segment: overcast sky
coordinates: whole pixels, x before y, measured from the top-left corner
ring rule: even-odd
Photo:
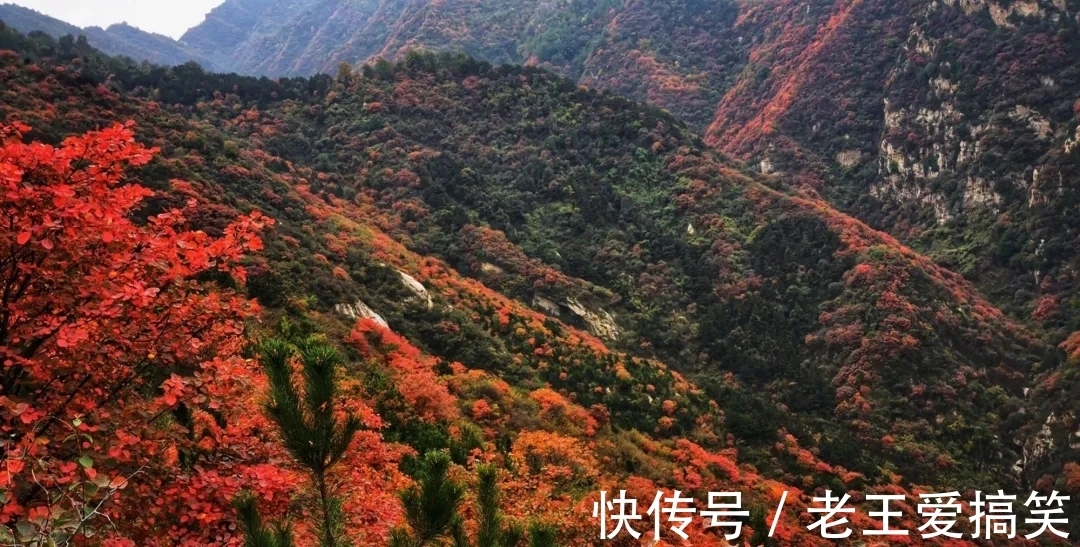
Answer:
[[[125,22],[143,30],[178,38],[188,29],[201,23],[206,13],[224,1],[222,0],[0,0],[0,3],[9,2],[24,6],[80,27],[95,26],[106,27],[111,24]]]

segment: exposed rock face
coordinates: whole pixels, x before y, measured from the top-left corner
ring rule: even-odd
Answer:
[[[621,333],[612,315],[606,311],[601,309],[595,312],[587,308],[574,298],[566,298],[565,305],[572,313],[584,321],[589,331],[595,336],[609,340],[617,339]]]
[[[1077,420],[1073,410],[1068,408],[1062,409],[1051,413],[1046,418],[1039,429],[1029,436],[1024,443],[1022,457],[1020,464],[1025,471],[1043,468],[1058,454],[1073,452],[1080,450],[1080,429],[1077,429]]]
[[[1028,440],[1025,444],[1023,452],[1022,468],[1029,468],[1033,467],[1042,460],[1053,450],[1054,446],[1052,427],[1057,421],[1055,416],[1052,412],[1037,434]]]
[[[980,177],[970,177],[965,180],[963,194],[963,202],[965,206],[973,205],[976,206],[996,206],[1001,204],[1001,196],[994,192],[989,183]]]
[[[769,175],[774,173],[774,167],[771,161],[767,158],[761,160],[759,164],[760,172],[764,175]]]
[[[505,273],[503,268],[497,265],[487,262],[483,262],[480,266],[481,271],[486,274],[499,275]]]
[[[613,315],[602,309],[595,311],[591,310],[574,298],[566,298],[562,304],[540,295],[536,295],[533,299],[533,306],[547,315],[554,317],[561,317],[569,315],[578,319],[592,335],[608,340],[615,340],[621,335],[621,331],[617,324]]]
[[[1038,139],[1043,140],[1049,139],[1052,133],[1050,122],[1035,111],[1027,106],[1017,105],[1010,114],[1016,120],[1027,123]]]
[[[906,184],[898,178],[885,179],[881,184],[870,187],[870,195],[881,200],[909,201],[916,202],[927,209],[932,210],[934,217],[939,224],[945,223],[953,218],[942,195],[928,191],[919,185]],[[902,169],[903,164],[899,164]]]
[[[1080,145],[1080,126],[1077,126],[1076,130],[1074,135],[1066,140],[1062,148],[1065,155],[1069,154]]]
[[[402,278],[404,285],[419,299],[425,303],[427,309],[432,309],[433,305],[432,297],[423,284],[410,275],[404,272],[398,271]]]
[[[845,150],[837,154],[836,159],[838,163],[845,167],[851,167],[858,164],[862,158],[862,153],[858,150]]]
[[[549,316],[559,317],[561,314],[561,309],[558,303],[542,296],[536,295],[533,300],[533,306],[539,309]]]
[[[376,312],[369,306],[361,300],[358,300],[352,304],[344,303],[340,303],[335,306],[335,311],[351,319],[358,320],[362,318],[370,318],[383,327],[389,328],[388,323]]]

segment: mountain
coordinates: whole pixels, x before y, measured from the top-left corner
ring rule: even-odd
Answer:
[[[1005,435],[1021,421],[1022,378],[1034,372],[1043,354],[1032,333],[1006,319],[958,276],[940,268],[886,236],[781,183],[761,181],[706,148],[674,118],[656,111],[636,113],[623,100],[594,95],[564,80],[545,81],[537,70],[522,72],[520,86],[495,87],[469,82],[470,63],[449,82],[421,55],[403,61],[414,72],[398,77],[380,76],[386,65],[371,67],[352,89],[323,105],[313,124],[303,117],[292,118],[268,149],[294,162],[310,162],[334,173],[357,173],[355,181],[329,179],[325,186],[349,199],[359,190],[380,209],[400,210],[398,233],[422,253],[438,256],[504,293],[560,316],[568,316],[627,350],[663,359],[720,401],[737,401],[718,380],[729,373],[741,384],[769,395],[769,401],[744,401],[751,408],[783,407],[774,424],[767,410],[745,414],[722,406],[737,438],[769,443],[778,427],[801,432],[825,432],[816,445],[836,463],[876,477],[875,462],[893,462],[901,474],[917,482],[954,473],[960,483],[975,470],[960,462]],[[426,89],[461,85],[451,101]],[[843,454],[853,441],[864,445],[864,455]]]
[[[26,382],[64,383],[63,391],[22,387],[4,397],[2,424],[41,457],[35,477],[10,464],[7,479],[68,482],[72,471],[132,482],[99,529],[128,536],[133,545],[239,543],[230,503],[239,490],[252,489],[268,516],[306,518],[315,496],[259,411],[267,379],[253,369],[242,339],[301,333],[336,343],[352,362],[341,374],[347,408],[365,415],[364,444],[351,451],[340,495],[357,544],[378,546],[404,517],[394,494],[414,481],[417,453],[443,449],[453,456],[459,477],[478,462],[497,464],[512,519],[558,523],[562,545],[598,545],[590,510],[600,491],[628,490],[644,509],[656,492],[740,491],[752,513],[745,534],[759,544],[831,545],[799,520],[823,491],[904,494],[903,526],[917,529],[914,494],[934,490],[1030,489],[1029,473],[1047,471],[1045,486],[1074,493],[1072,478],[1025,456],[1038,437],[1035,412],[1071,403],[1053,387],[1054,362],[1038,331],[1005,316],[966,280],[784,178],[767,176],[713,148],[671,113],[588,88],[538,67],[496,66],[467,56],[416,52],[331,76],[277,80],[214,74],[192,66],[152,67],[0,28],[0,114],[4,121],[4,185],[18,180],[9,195],[74,168],[90,179],[127,176],[153,191],[119,194],[124,202],[144,201],[131,223],[167,244],[127,249],[102,216],[73,205],[70,219],[106,230],[77,255],[65,255],[58,275],[87,275],[86,291],[106,290],[101,302],[144,303],[97,315],[80,328],[113,336],[101,323],[142,331],[141,313],[188,313],[192,306],[151,306],[157,295],[189,287],[197,310],[218,311],[233,294],[257,299],[245,324],[230,321],[159,352],[127,343],[88,343],[83,329],[30,344],[18,365],[78,367],[68,348],[77,347],[109,363],[132,363],[135,386],[105,374],[31,375]],[[36,403],[93,381],[124,396],[79,398],[92,411],[73,418],[94,432],[80,449],[36,431]],[[28,248],[46,257],[63,240],[37,239],[55,224],[50,208],[67,207],[73,177],[62,177],[41,200],[41,225],[5,231],[16,259]],[[158,286],[133,283],[112,292],[110,280],[201,265],[227,247],[206,238],[244,239],[247,257],[221,257],[222,270]],[[98,249],[144,250],[184,257],[172,268],[151,260],[130,271],[103,263]],[[67,301],[49,302],[52,286],[31,284],[28,309],[63,322]],[[6,506],[6,525],[51,499],[28,486]],[[132,169],[95,169],[134,142],[154,147],[132,155]],[[789,505],[774,538],[765,537],[767,508],[777,506],[784,491]],[[259,244],[234,225],[255,210],[266,220]],[[693,545],[727,545],[695,524]],[[1044,406],[1027,406],[1025,390],[1049,393]],[[864,511],[881,507],[860,503],[859,528],[878,528]],[[135,122],[106,133],[69,138],[125,120]],[[21,139],[65,146],[57,158],[44,144],[22,148]],[[167,510],[165,497],[184,494],[190,502]],[[177,236],[168,219],[191,231]],[[916,545],[944,544],[913,537]]]
[[[710,144],[761,165],[763,170],[800,178],[831,202],[888,231],[974,281],[1006,311],[1054,330],[1059,340],[1079,327],[1073,270],[1077,263],[1075,214],[1075,132],[1080,124],[1076,110],[1080,45],[1080,4],[1064,2],[961,2],[913,3],[839,2],[825,10],[783,4],[783,11],[760,6],[743,17],[784,38],[784,48],[762,43],[750,55],[769,70],[757,76],[746,74],[726,95],[706,136]]]
[[[882,2],[866,0],[804,3],[778,0],[759,2],[574,1],[563,4],[522,4],[513,0],[319,2],[228,0],[182,39],[194,48],[232,58],[226,68],[240,73],[278,75],[334,73],[341,62],[359,63],[378,55],[396,60],[413,48],[463,52],[489,62],[540,65],[583,84],[661,106],[706,135],[706,142],[771,174],[779,173],[972,280],[1011,315],[1050,328],[1058,341],[1080,328],[1076,279],[1075,164],[1077,120],[1079,6],[1074,2]]]
[[[1072,270],[1076,266],[1073,181],[1075,176],[1078,29],[1076,2],[888,2],[868,1],[797,2],[589,1],[526,5],[511,0],[319,2],[228,0],[182,39],[193,48],[216,54],[227,70],[256,75],[305,75],[335,72],[340,62],[359,63],[378,55],[394,59],[414,48],[462,52],[490,62],[540,65],[588,86],[612,91],[665,108],[706,135],[708,143],[772,173],[782,172],[839,206],[969,277],[1012,315],[1045,324],[1062,337],[1080,327]]]
[[[751,165],[765,176],[777,177],[891,235],[938,264],[963,275],[1010,317],[1043,331],[1050,345],[1064,343],[1080,326],[1077,190],[1077,156],[1080,152],[1080,78],[1080,4],[1074,1],[917,1],[837,0],[806,3],[786,0],[701,2],[632,0],[527,4],[505,0],[444,2],[227,2],[189,35],[206,36],[238,6],[264,6],[264,12],[248,9],[261,31],[231,43],[251,59],[233,67],[238,72],[280,74],[333,73],[340,62],[357,63],[376,56],[399,59],[412,48],[463,52],[493,63],[522,63],[546,68],[591,88],[608,90],[662,107],[704,135],[707,144]],[[1046,357],[1052,369],[1062,358]]]
[[[112,25],[105,29],[98,27],[80,28],[30,9],[13,4],[0,4],[0,21],[24,33],[37,31],[58,38],[68,35],[75,37],[85,36],[88,43],[99,50],[114,55],[120,55],[141,61],[167,66],[178,65],[193,61],[210,70],[217,69],[215,65],[204,57],[167,36],[145,32],[124,23]]]
[[[228,69],[244,74],[267,75],[311,75],[319,72],[333,73],[341,62],[355,64],[380,54],[392,57],[416,46],[457,50],[497,63],[510,62],[520,63],[528,57],[518,51],[532,32],[545,32],[546,23],[557,10],[554,6],[538,5],[522,6],[519,2],[505,1],[432,3],[423,1],[373,0],[342,2],[331,0],[240,0],[225,2],[206,16],[206,20],[186,33],[180,41],[227,64]],[[599,15],[604,9],[597,7],[589,9]]]
[[[608,89],[667,108],[697,128],[704,129],[721,98],[747,63],[749,43],[733,27],[741,10],[736,2],[576,0],[568,2],[524,4],[515,0],[447,1],[368,0],[352,2],[302,0],[227,0],[179,41],[214,60],[222,68],[244,74],[276,76],[334,73],[341,63],[359,64],[377,56],[396,60],[414,47],[463,53],[494,63],[539,65],[587,85]]]
[[[1046,330],[1046,339],[1066,350],[1072,362],[1048,355],[1049,372],[1029,396],[1034,418],[1026,429],[1025,468],[1033,481],[1055,473],[1076,457],[1075,354],[1080,318],[1077,206],[1080,112],[1076,98],[1080,89],[1080,4],[1073,2],[945,2],[923,3],[838,2],[831,6],[764,3],[740,17],[781,40],[756,46],[750,54],[763,69],[745,73],[723,98],[705,137],[711,145],[758,165],[761,170],[813,189],[831,203],[892,234],[944,266],[967,277],[1009,315]]]

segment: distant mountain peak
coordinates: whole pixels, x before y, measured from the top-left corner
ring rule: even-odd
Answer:
[[[25,7],[12,4],[1,4],[0,9],[0,19],[13,28],[25,33],[40,31],[55,37],[67,35],[84,35],[92,46],[108,54],[128,57],[141,61],[149,61],[156,64],[172,66],[194,61],[210,70],[216,70],[221,68],[205,56],[166,35],[148,32],[124,22],[112,24],[105,28],[99,26],[79,27]]]

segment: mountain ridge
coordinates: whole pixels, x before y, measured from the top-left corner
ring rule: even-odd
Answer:
[[[23,33],[43,32],[55,38],[71,35],[74,39],[84,35],[90,45],[110,54],[126,56],[139,61],[147,61],[155,64],[172,66],[194,61],[211,70],[216,70],[218,66],[201,55],[184,47],[182,43],[167,36],[144,31],[123,22],[110,25],[106,28],[95,26],[81,28],[28,8],[14,4],[4,3],[0,5],[0,20]]]
[[[352,328],[361,331],[351,342],[389,337],[373,325],[389,325],[398,348],[430,357],[408,365],[404,394],[415,412],[489,425],[491,406],[522,404],[506,393],[521,388],[551,405],[549,390],[567,399],[556,406],[613,422],[621,454],[607,471],[638,481],[636,447],[694,442],[743,463],[759,493],[772,487],[757,474],[807,490],[916,491],[924,487],[968,489],[1051,487],[1074,492],[1076,363],[1076,337],[1055,348],[1070,324],[1066,308],[1053,323],[1019,320],[995,306],[964,276],[829,203],[830,185],[849,182],[822,167],[824,153],[781,129],[808,129],[798,102],[822,100],[793,92],[821,61],[831,61],[856,22],[891,7],[865,0],[801,8],[786,2],[758,3],[776,19],[733,18],[723,9],[714,16],[736,27],[755,24],[778,40],[746,39],[748,60],[782,59],[764,68],[739,69],[725,116],[737,113],[738,96],[759,88],[775,91],[736,122],[744,132],[712,133],[712,148],[680,117],[549,72],[554,55],[571,67],[576,56],[527,45],[552,57],[521,66],[495,66],[477,58],[390,48],[401,58],[306,78],[269,79],[209,73],[193,66],[153,67],[32,36],[0,35],[5,71],[0,116],[32,125],[37,138],[52,142],[121,117],[138,119],[138,136],[165,152],[145,173],[164,203],[196,200],[206,211],[193,222],[213,232],[240,210],[261,209],[279,223],[245,290],[277,313],[314,316],[333,338]],[[405,20],[426,32],[447,37],[446,14],[430,14],[417,2]],[[410,431],[402,420],[390,432],[417,451],[442,434]],[[654,70],[665,49],[637,43],[633,66]],[[661,72],[659,89],[679,96],[686,80]],[[458,385],[460,401],[408,387]],[[691,473],[650,478],[677,487]],[[632,18],[581,22],[609,29]],[[493,427],[486,440],[496,445],[508,431]],[[647,450],[658,459],[674,458],[665,446]],[[364,351],[382,356],[383,345],[365,341]],[[1022,126],[1038,132],[1039,120],[1025,114]],[[403,32],[388,43],[418,45]],[[884,34],[908,28],[894,20]],[[435,295],[418,292],[402,273]],[[653,439],[630,441],[632,429]],[[512,417],[532,423],[528,410]],[[484,373],[486,386],[470,387]],[[1059,89],[1047,101],[1061,102]]]
[[[736,465],[709,417],[712,411],[690,385],[659,363],[612,352],[597,339],[567,327],[452,271],[446,264],[410,252],[389,235],[409,207],[387,210],[366,199],[346,199],[337,185],[346,172],[316,170],[272,155],[273,141],[295,133],[278,133],[273,127],[312,118],[345,90],[328,79],[276,83],[226,76],[213,86],[191,72],[146,73],[143,66],[98,56],[39,58],[34,66],[5,51],[0,58],[5,73],[0,110],[4,120],[31,122],[38,139],[63,139],[70,130],[120,117],[138,120],[139,139],[160,144],[164,155],[139,174],[158,193],[150,212],[186,203],[194,224],[216,234],[238,213],[254,206],[286,222],[266,237],[266,255],[249,261],[248,293],[274,310],[267,323],[280,314],[331,339],[346,338],[358,357],[353,404],[370,404],[389,425],[368,434],[362,450],[353,451],[351,483],[367,487],[346,491],[360,541],[379,542],[401,515],[389,488],[409,483],[397,468],[410,449],[450,448],[460,469],[475,463],[467,451],[479,449],[503,460],[514,517],[541,516],[559,524],[563,545],[596,545],[585,511],[597,488],[629,487],[632,496],[647,496],[650,489],[673,483],[687,492],[710,485],[747,486],[747,504],[768,504],[782,485]],[[149,523],[145,506],[128,506],[116,519],[121,531],[145,546],[170,541],[240,543],[228,507],[230,493],[246,476],[259,479],[252,488],[269,495],[262,506],[274,517],[284,513],[285,503],[304,503],[284,464],[253,434],[239,451],[208,436],[196,448],[182,442],[170,447],[181,461],[194,460],[196,470],[165,460],[146,470],[157,490],[184,491],[202,513],[186,522],[151,505]],[[782,438],[775,456],[799,462],[792,470],[838,481],[851,476],[824,465],[793,438]],[[470,71],[499,87],[519,85],[517,69],[491,72],[466,60],[451,79],[463,87]],[[220,406],[216,420],[238,436],[236,412],[250,414],[258,392],[251,391]],[[268,110],[234,109],[255,82],[282,97],[265,105]],[[21,40],[3,31],[0,46],[40,55],[42,37]],[[813,536],[787,517],[777,537],[813,543]],[[336,304],[359,302],[382,315],[359,319],[338,310]],[[147,96],[185,95],[188,85],[198,94],[171,107],[161,107]],[[137,92],[124,95],[100,85],[110,75]],[[702,545],[723,545],[714,534],[690,530]],[[563,84],[538,71],[531,73],[535,86]],[[405,77],[405,65],[398,65],[380,87]],[[570,400],[609,400],[584,408]],[[802,495],[792,491],[792,507],[803,506]],[[401,283],[404,270],[416,276],[410,284]],[[609,97],[612,106],[628,107],[630,103]],[[84,96],[85,103],[57,99]],[[219,472],[231,478],[226,482],[214,480]],[[535,459],[549,464],[534,470]]]

